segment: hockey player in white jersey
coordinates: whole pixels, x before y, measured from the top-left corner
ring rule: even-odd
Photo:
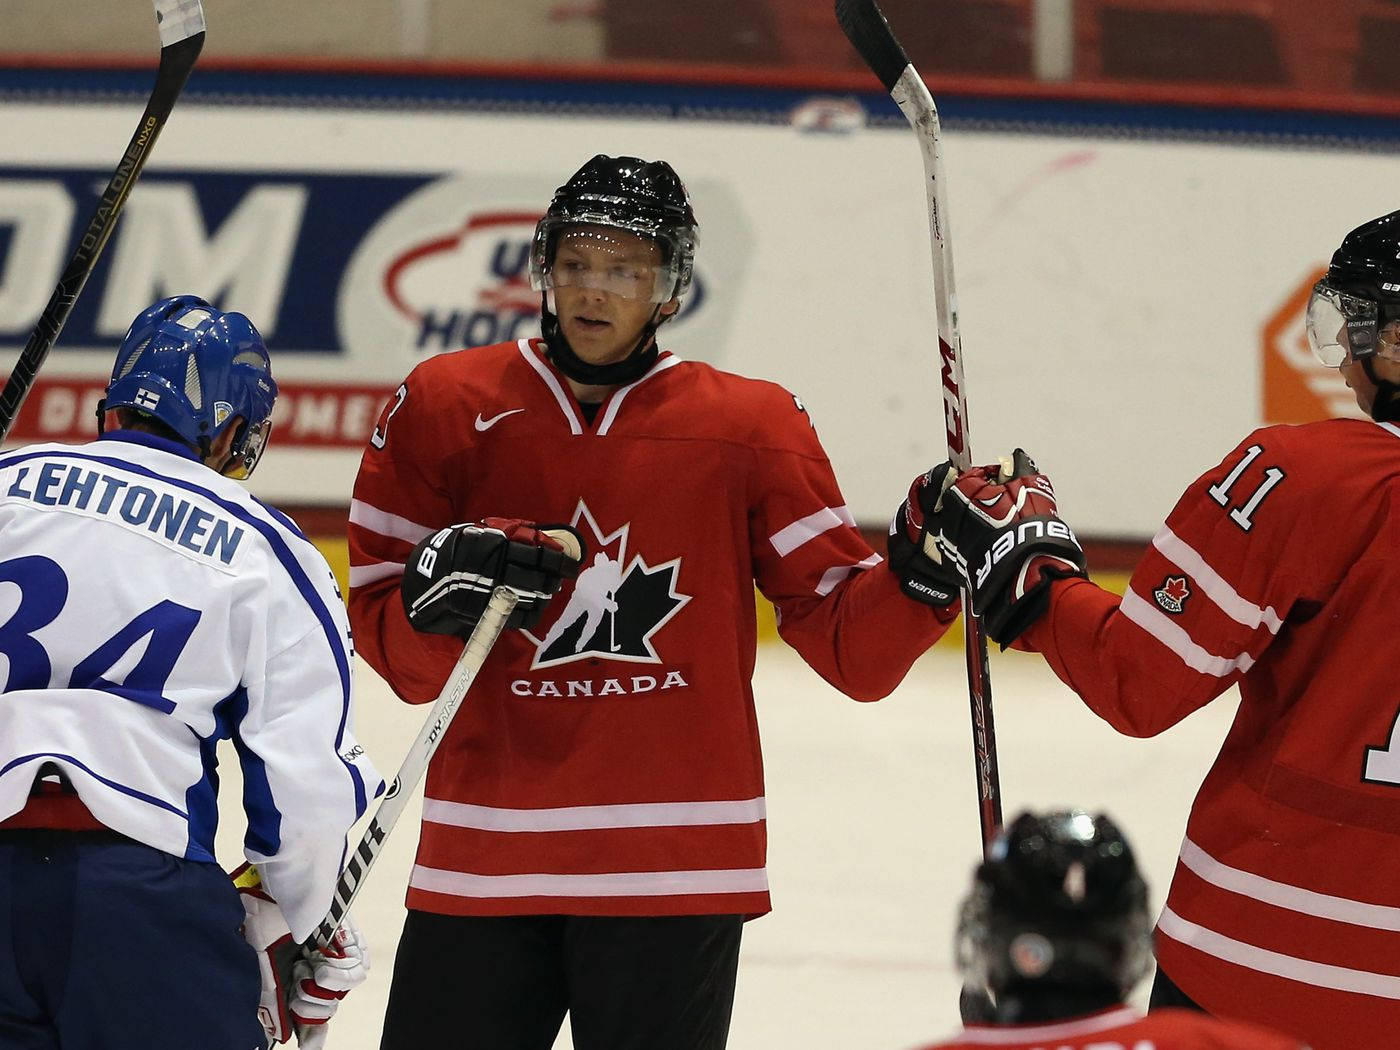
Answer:
[[[350,827],[384,786],[351,732],[351,642],[345,609],[326,561],[286,517],[254,500],[237,481],[251,474],[267,441],[277,391],[264,343],[249,319],[183,295],[161,301],[137,318],[122,345],[99,417],[99,439],[81,446],[33,445],[0,456],[0,1046],[30,1050],[253,1050],[297,1025],[303,1044],[319,1042],[339,995],[363,978],[366,960],[358,934],[345,930],[336,949],[307,956],[287,989],[260,991],[258,956],[241,935],[246,909],[213,854],[217,814],[216,744],[231,739],[243,768],[246,853],[297,942],[306,940],[328,910]],[[249,935],[264,942],[272,907],[259,897]]]

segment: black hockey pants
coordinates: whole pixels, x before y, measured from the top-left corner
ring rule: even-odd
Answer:
[[[456,917],[410,910],[397,952],[380,1050],[550,1050],[567,1012],[575,1050],[723,1050],[726,1044],[735,986],[742,921],[741,916],[615,917],[541,916],[503,917]]]

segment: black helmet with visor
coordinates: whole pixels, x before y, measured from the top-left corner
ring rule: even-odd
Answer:
[[[1379,379],[1374,370],[1375,358],[1400,361],[1400,210],[1373,220],[1350,232],[1332,257],[1327,273],[1314,286],[1307,308],[1306,325],[1309,344],[1318,360],[1329,367],[1338,367],[1350,359],[1360,364],[1380,391],[1371,410],[1374,418],[1392,420],[1400,416],[1400,388]]]
[[[557,190],[547,211],[535,229],[530,260],[531,287],[543,293],[542,330],[551,359],[573,380],[591,384],[614,385],[638,379],[654,362],[658,353],[653,340],[656,329],[672,314],[661,312],[662,305],[683,299],[692,282],[698,227],[685,185],[667,162],[599,155],[591,159]],[[567,343],[555,313],[552,293],[557,287],[591,287],[629,299],[658,304],[635,349],[623,361],[599,366],[582,361]],[[640,263],[630,250],[635,236],[657,244],[661,257],[656,263]],[[564,235],[597,249],[586,257],[571,254],[561,261],[557,254]]]

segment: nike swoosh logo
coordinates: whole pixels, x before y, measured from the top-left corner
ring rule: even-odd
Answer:
[[[987,499],[977,498],[976,502],[985,507],[991,507],[996,505],[1003,498],[1000,496],[995,496]]]
[[[475,429],[480,432],[484,432],[506,417],[524,411],[524,409],[515,409],[502,412],[488,419],[484,419],[479,413],[475,420]]]

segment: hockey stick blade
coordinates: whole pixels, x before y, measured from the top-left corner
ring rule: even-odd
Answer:
[[[892,91],[910,63],[906,53],[893,34],[883,13],[873,0],[836,0],[835,9],[837,19],[846,36],[888,91]]]
[[[59,335],[108,240],[131,192],[198,58],[205,39],[205,24],[201,0],[155,0],[156,18],[162,44],[157,78],[141,120],[53,293],[0,394],[0,443],[6,438],[37,375]]]

